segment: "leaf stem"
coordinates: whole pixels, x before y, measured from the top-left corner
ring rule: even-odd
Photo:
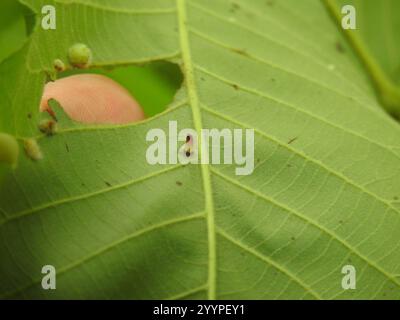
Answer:
[[[359,36],[352,30],[345,30],[341,28],[349,41],[356,53],[362,61],[377,91],[383,108],[391,115],[398,120],[400,120],[400,90],[386,74],[370,53],[368,49]],[[336,6],[335,0],[322,0],[332,17],[337,21],[340,27],[342,17],[337,5]]]
[[[192,111],[195,130],[198,132],[199,140],[201,140],[200,130],[203,128],[199,100],[197,95],[194,71],[191,54],[187,24],[187,17],[185,0],[177,0],[177,7],[180,37],[180,42],[182,53],[184,73],[188,96]],[[211,301],[216,299],[216,236],[213,199],[212,193],[211,176],[209,166],[206,164],[201,164],[201,170],[205,200],[205,207],[207,220],[209,257],[208,274],[208,297]],[[201,160],[205,156],[202,152],[201,148],[199,148],[199,155]],[[201,142],[199,144],[201,147]]]

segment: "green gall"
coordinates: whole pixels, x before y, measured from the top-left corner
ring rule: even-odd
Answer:
[[[55,59],[53,63],[54,68],[57,72],[61,72],[66,70],[66,67],[63,61],[59,59]]]
[[[41,151],[40,147],[35,139],[30,138],[25,140],[24,141],[24,147],[26,155],[31,159],[31,160],[36,161],[43,159],[43,155]]]
[[[14,137],[8,134],[2,133],[0,133],[0,162],[5,162],[15,167],[17,163],[18,159],[19,151],[19,147],[18,143]]]
[[[77,43],[70,47],[68,53],[68,57],[70,62],[72,66],[79,68],[85,68],[89,67],[92,61],[92,53],[91,49],[86,46],[85,44]]]
[[[41,132],[49,136],[56,134],[57,130],[57,123],[55,120],[51,119],[52,120],[43,120],[40,122],[38,127]]]

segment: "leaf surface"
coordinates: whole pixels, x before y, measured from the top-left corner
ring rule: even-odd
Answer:
[[[23,0],[39,15],[43,3],[57,6],[57,31],[46,32],[38,25],[24,49],[1,65],[0,90],[3,101],[1,127],[21,138],[36,136],[44,155],[44,160],[33,162],[21,154],[19,167],[4,178],[0,186],[0,296],[7,298],[109,298],[142,299],[190,298],[247,299],[321,299],[400,298],[400,201],[400,126],[382,110],[363,64],[340,31],[322,2],[313,0],[253,1],[238,0],[116,1],[43,1]],[[56,58],[66,60],[67,47],[76,42],[86,43],[93,50],[94,66],[141,63],[163,59],[180,63],[186,83],[166,112],[140,123],[121,126],[82,126],[61,116],[59,133],[52,137],[42,137],[37,130],[37,108],[45,78]],[[170,119],[178,121],[179,128],[210,128],[255,128],[255,170],[251,176],[235,176],[235,165],[149,165],[146,161],[146,134],[150,129],[161,128],[167,132]],[[43,265],[55,265],[57,272],[57,290],[45,291],[41,286]],[[342,267],[351,264],[357,269],[357,290],[342,290]],[[26,117],[27,110],[35,115]]]

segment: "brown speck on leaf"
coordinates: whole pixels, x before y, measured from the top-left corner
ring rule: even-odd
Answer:
[[[340,53],[344,53],[345,51],[345,50],[342,44],[338,41],[336,43],[336,50]]]
[[[28,119],[32,119],[32,114],[30,113],[27,114]]]
[[[69,149],[69,148],[68,144],[66,142],[65,147],[67,152],[71,151]]]
[[[240,55],[248,57],[249,56],[245,49],[233,48],[232,47],[232,51]]]
[[[182,186],[184,184],[180,181],[176,181],[176,185],[178,186]]]
[[[48,136],[52,136],[52,135],[56,134],[57,130],[57,122],[52,119],[50,120],[44,120],[39,123],[38,128],[40,131]]]
[[[237,84],[233,84],[232,86],[235,90],[239,90],[239,86]]]
[[[297,137],[293,138],[287,142],[289,143],[287,144],[292,144],[294,142],[299,138]]]
[[[105,184],[109,187],[113,186],[109,183],[110,182],[105,181]]]

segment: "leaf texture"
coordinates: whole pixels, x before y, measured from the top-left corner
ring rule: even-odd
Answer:
[[[14,77],[0,80],[0,93],[5,105],[1,125],[21,137],[36,135],[44,154],[43,161],[33,162],[21,155],[19,168],[5,177],[0,186],[0,296],[4,298],[151,299],[344,299],[400,298],[400,178],[400,126],[382,110],[364,67],[329,14],[322,1],[306,0],[263,1],[259,0],[95,1],[42,1],[24,0],[38,15],[44,2],[56,5],[58,14],[57,31],[45,32],[38,25],[25,49],[0,66],[1,71],[14,69]],[[35,118],[24,117],[26,110],[34,110],[38,104],[46,70],[50,72],[54,58],[66,59],[67,47],[76,42],[83,42],[93,49],[95,66],[150,62],[162,59],[180,63],[186,83],[173,103],[164,113],[140,123],[121,126],[83,126],[61,121],[59,134],[50,138],[35,133]],[[236,177],[233,165],[149,165],[146,161],[146,133],[153,128],[168,130],[169,120],[177,120],[180,128],[255,128],[255,168],[253,175]],[[57,269],[57,289],[48,291],[41,289],[41,267],[50,264]],[[353,264],[357,271],[357,290],[342,290],[343,265]],[[6,124],[14,118],[15,124]]]

